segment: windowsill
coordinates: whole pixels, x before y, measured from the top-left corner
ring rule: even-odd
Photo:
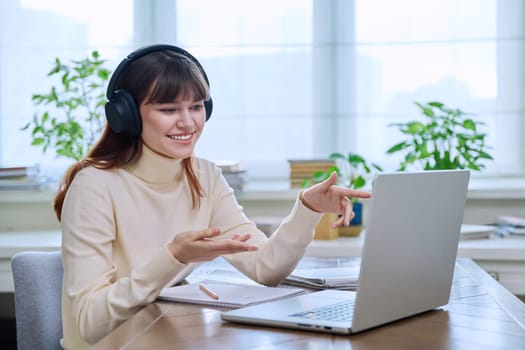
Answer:
[[[525,199],[525,178],[512,178],[496,179],[471,179],[467,198],[476,200],[481,199],[486,199],[521,200]],[[268,181],[262,182],[249,183],[243,192],[239,192],[236,196],[240,199],[247,200],[280,199],[295,199],[298,192],[302,189],[298,188],[290,189],[288,181]]]
[[[525,199],[525,178],[507,178],[503,179],[472,179],[469,186],[468,199]]]
[[[504,179],[472,179],[469,186],[468,199],[477,200],[489,199],[514,200],[521,200],[525,199],[525,178],[508,178]],[[237,199],[242,200],[294,200],[301,189],[297,188],[291,189],[288,181],[259,181],[246,184],[244,191],[236,193]],[[45,189],[37,191],[0,191],[0,203],[49,202],[53,200],[54,195],[54,191]]]

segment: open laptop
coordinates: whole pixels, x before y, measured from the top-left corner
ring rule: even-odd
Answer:
[[[436,171],[381,173],[374,178],[362,249],[359,281],[357,291],[327,290],[305,294],[285,299],[222,312],[221,319],[233,322],[344,334],[352,334],[424,312],[446,304],[449,300],[470,174],[469,170],[445,170]]]

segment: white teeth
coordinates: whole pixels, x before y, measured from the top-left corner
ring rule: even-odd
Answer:
[[[188,140],[190,139],[192,135],[190,134],[186,135],[168,135],[169,138],[176,140]]]

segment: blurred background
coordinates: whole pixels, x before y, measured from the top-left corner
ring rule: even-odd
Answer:
[[[524,56],[524,9],[522,0],[356,0],[352,1],[294,0],[156,0],[152,1],[130,0],[4,0],[0,5],[0,166],[39,164],[41,175],[58,178],[72,161],[31,145],[31,132],[19,130],[30,121],[38,110],[31,100],[31,94],[49,92],[51,81],[47,75],[57,57],[65,62],[85,57],[96,49],[111,71],[130,52],[141,46],[157,43],[168,43],[186,48],[200,60],[210,79],[214,111],[197,148],[197,155],[214,160],[237,160],[246,167],[248,181],[288,181],[288,159],[326,158],[331,152],[356,152],[390,170],[395,170],[401,158],[384,152],[401,138],[399,131],[387,125],[419,118],[419,112],[413,102],[438,101],[474,114],[482,123],[494,160],[473,176],[489,178],[519,177],[525,174]]]

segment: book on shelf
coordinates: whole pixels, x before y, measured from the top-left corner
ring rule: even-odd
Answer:
[[[313,171],[320,171],[327,170],[336,164],[334,160],[326,159],[322,160],[318,159],[319,160],[288,160],[291,172],[298,173],[303,173]]]
[[[6,179],[27,178],[32,178],[37,176],[39,172],[39,168],[37,164],[32,166],[0,166],[0,179]]]
[[[463,240],[471,239],[488,238],[494,233],[496,232],[497,228],[496,226],[488,225],[482,225],[462,224],[460,232],[460,239]]]
[[[35,178],[17,179],[7,178],[9,179],[0,178],[0,190],[10,190],[14,191],[29,190],[37,190],[41,189],[42,183]]]
[[[241,162],[234,160],[216,160],[218,161],[214,161],[215,165],[221,169],[223,173],[234,173],[247,171],[246,170],[244,166]]]
[[[327,158],[304,158],[300,159],[299,158],[295,159],[288,159],[288,163],[293,166],[304,166],[313,165],[311,164],[319,165],[334,164],[335,161],[331,159]]]
[[[289,276],[284,279],[283,284],[312,289],[336,289],[353,290],[357,289],[360,268],[359,264],[354,266],[319,268],[296,268]]]
[[[279,299],[305,293],[306,289],[296,288],[268,287],[256,284],[242,284],[212,281],[205,281],[198,283],[193,283],[164,288],[159,295],[158,299],[167,301],[233,308],[237,308]],[[211,291],[210,295],[207,291]]]
[[[290,168],[290,173],[291,175],[302,176],[309,176],[311,177],[314,172],[321,171],[327,171],[334,165],[329,165],[331,166],[316,166],[300,168]]]
[[[16,191],[21,190],[36,190],[40,189],[41,185],[40,181],[38,181],[39,167],[36,165],[32,166],[0,166],[0,190],[12,190]]]
[[[292,188],[297,188],[302,187],[302,184],[305,179],[310,179],[314,173],[321,171],[326,172],[335,165],[335,161],[330,159],[290,159],[288,160],[290,171],[290,184]]]
[[[227,182],[233,190],[238,191],[242,191],[247,181],[246,178],[246,168],[241,162],[233,160],[219,160],[214,162],[217,167],[221,169],[223,175]]]
[[[244,172],[239,172],[237,173],[223,173],[223,175],[229,185],[233,190],[238,191],[242,191],[244,188],[244,186],[247,182]]]

